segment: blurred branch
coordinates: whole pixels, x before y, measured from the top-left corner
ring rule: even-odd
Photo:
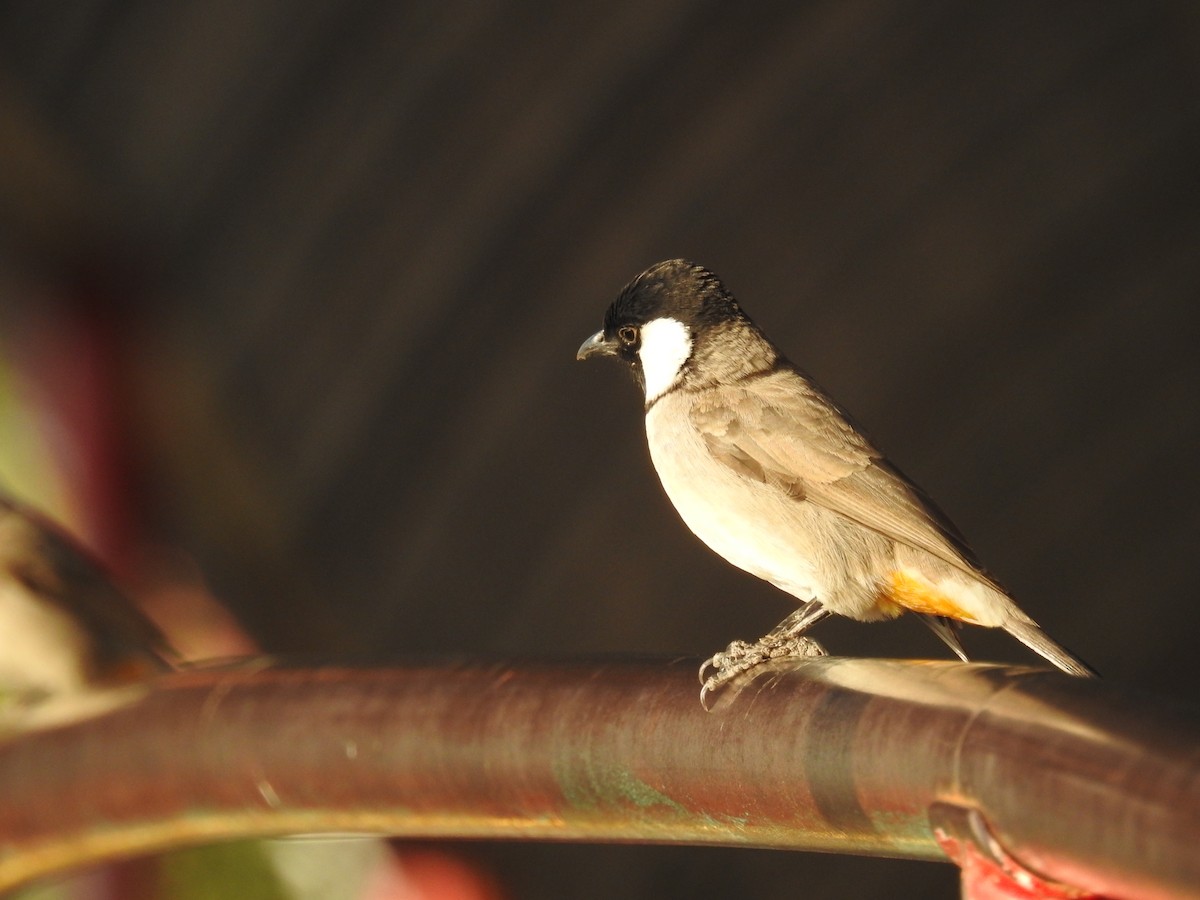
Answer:
[[[1200,887],[1200,781],[1200,716],[1110,685],[1046,672],[978,665],[831,658],[762,666],[724,691],[711,714],[700,709],[694,663],[443,664],[384,669],[200,669],[166,676],[140,698],[101,716],[12,739],[0,747],[0,890],[70,867],[206,841],[296,832],[355,831],[419,837],[472,837],[751,845],[934,859],[945,849],[991,842],[1041,874],[1079,887],[1124,897],[1193,895]]]

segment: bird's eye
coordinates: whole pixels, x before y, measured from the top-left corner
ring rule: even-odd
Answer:
[[[632,345],[637,341],[638,335],[638,330],[636,327],[627,325],[620,328],[617,333],[618,339],[626,346]]]

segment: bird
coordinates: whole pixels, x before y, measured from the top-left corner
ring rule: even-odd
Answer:
[[[61,528],[33,508],[0,491],[0,712],[22,711],[55,700],[146,681],[175,667],[179,658],[159,629],[114,585],[101,564]]]
[[[962,623],[1004,630],[1059,669],[1074,676],[1095,677],[1095,670],[1044,632],[982,566],[958,530],[930,498],[882,454],[838,404],[805,372],[791,362],[749,317],[719,278],[711,271],[685,258],[656,263],[629,282],[605,312],[603,327],[579,346],[577,360],[608,357],[625,362],[644,395],[646,436],[651,460],[666,494],[685,523],[700,540],[728,562],[791,595],[800,605],[757,644],[736,641],[702,665],[699,678],[709,691],[765,659],[781,655],[819,655],[823,650],[798,644],[810,627],[831,613],[868,623],[914,612],[964,662],[969,660],[957,633]]]

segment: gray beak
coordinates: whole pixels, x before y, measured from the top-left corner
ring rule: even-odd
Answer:
[[[616,341],[606,340],[603,330],[589,337],[579,348],[577,352],[577,360],[584,360],[593,356],[611,356],[616,354],[617,350]]]

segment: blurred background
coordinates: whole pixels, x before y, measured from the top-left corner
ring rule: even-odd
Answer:
[[[785,596],[716,559],[678,521],[648,464],[637,389],[617,367],[576,364],[574,353],[626,280],[661,258],[686,255],[716,270],[767,332],[855,415],[892,458],[937,499],[1030,614],[1112,680],[1195,701],[1195,559],[1200,491],[1194,460],[1200,429],[1200,8],[1188,2],[722,4],[700,0],[618,0],[595,12],[580,4],[297,0],[10,0],[0,6],[0,347],[5,488],[65,519],[141,596],[180,645],[213,624],[282,656],[401,659],[409,655],[709,655],[735,637],[756,638],[791,609]],[[456,849],[515,898],[717,897],[753,889],[756,897],[955,896],[951,866],[778,852],[484,843]],[[917,622],[821,624],[816,635],[835,654],[944,657],[944,650]],[[1034,662],[1015,642],[972,631],[965,643],[983,659]]]

